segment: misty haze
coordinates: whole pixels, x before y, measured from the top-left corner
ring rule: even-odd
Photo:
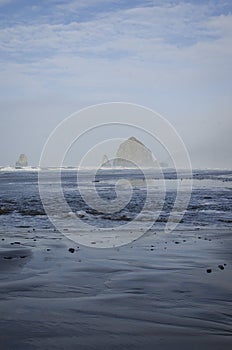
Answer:
[[[232,166],[231,160],[232,100],[232,2],[211,0],[133,0],[89,0],[83,1],[69,0],[35,1],[0,0],[1,87],[0,176],[0,348],[4,350],[180,350],[230,350],[232,342]]]

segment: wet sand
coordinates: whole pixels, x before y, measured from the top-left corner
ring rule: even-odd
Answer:
[[[1,349],[7,350],[62,349],[152,349],[207,349],[231,349],[232,337],[232,238],[230,230],[208,229],[176,231],[170,234],[159,232],[150,232],[140,239],[126,246],[112,249],[99,249],[79,246],[58,232],[27,229],[22,227],[12,234],[1,232],[0,241],[0,339]]]

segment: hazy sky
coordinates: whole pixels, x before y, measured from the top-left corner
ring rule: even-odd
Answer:
[[[157,111],[169,120],[181,135],[188,148],[194,167],[232,167],[231,155],[232,105],[232,4],[230,0],[220,1],[188,0],[190,1],[127,0],[48,0],[0,0],[0,88],[1,125],[0,138],[1,148],[0,165],[14,164],[20,153],[26,153],[32,165],[37,165],[43,145],[53,128],[63,119],[80,108],[101,102],[122,101],[144,105]]]

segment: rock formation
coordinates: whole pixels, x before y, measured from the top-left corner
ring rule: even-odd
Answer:
[[[27,158],[25,154],[20,154],[18,161],[16,163],[16,167],[24,167],[28,166],[28,162]]]
[[[153,157],[152,153],[151,152],[144,144],[134,137],[130,137],[130,138],[120,144],[116,154],[116,158],[114,161],[114,166],[125,167],[133,168],[134,167],[138,166],[142,168],[158,167],[157,166],[157,162]]]
[[[108,158],[107,155],[104,155],[102,161],[102,165],[101,166],[105,168],[106,167],[107,168],[112,167],[112,163],[111,162]]]

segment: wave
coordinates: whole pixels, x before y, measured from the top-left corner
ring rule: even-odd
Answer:
[[[40,168],[38,167],[34,167],[30,166],[26,167],[17,167],[8,166],[4,167],[0,167],[0,172],[14,172],[23,171],[27,171],[31,172],[34,171],[36,172],[40,170]]]

